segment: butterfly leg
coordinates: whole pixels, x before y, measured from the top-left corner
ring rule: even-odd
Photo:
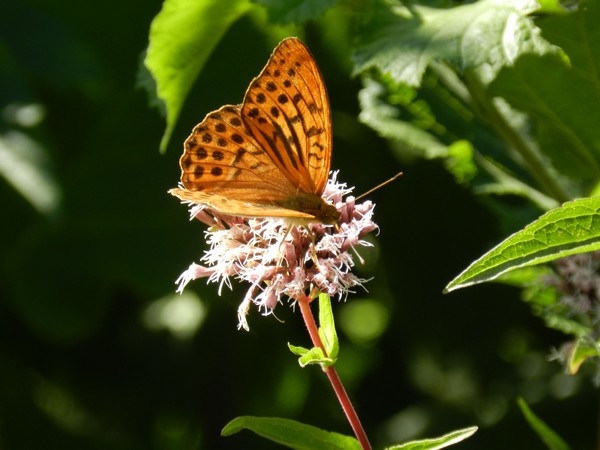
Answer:
[[[315,265],[317,268],[319,272],[323,272],[322,268],[319,263],[316,250],[316,237],[315,233],[309,230],[308,230],[311,237],[311,256]]]
[[[277,263],[276,268],[278,271],[282,266],[283,268],[283,261],[285,260],[287,264],[286,264],[289,268],[289,263],[286,258],[284,253],[283,246],[285,242],[286,239],[290,233],[293,226],[294,225],[288,225],[287,229],[283,237],[280,241],[278,245],[278,259]]]

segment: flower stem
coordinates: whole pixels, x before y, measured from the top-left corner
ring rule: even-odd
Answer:
[[[346,416],[363,450],[371,450],[371,446],[357,414],[339,377],[334,366],[322,367],[332,386]],[[319,335],[318,330],[310,305],[310,298],[305,295],[301,295],[297,300],[306,326],[314,346],[321,348],[325,355],[328,355]]]

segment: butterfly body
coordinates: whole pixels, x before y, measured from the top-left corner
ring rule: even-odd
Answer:
[[[180,188],[171,189],[169,193],[181,199],[204,205],[225,214],[247,217],[274,217],[301,224],[316,222],[332,224],[341,216],[334,206],[326,202],[322,197],[329,173],[331,158],[331,125],[329,103],[322,78],[314,60],[302,42],[295,38],[287,38],[278,45],[261,74],[252,81],[240,106],[228,105],[208,114],[202,122],[196,126],[184,144],[184,152],[179,161],[182,171]]]

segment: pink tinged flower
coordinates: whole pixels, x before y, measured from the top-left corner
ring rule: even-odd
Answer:
[[[212,276],[215,272],[214,268],[209,268],[193,263],[192,263],[187,270],[182,273],[176,281],[177,286],[178,284],[177,292],[181,293],[189,282],[196,279],[201,278],[208,277]]]
[[[263,315],[271,314],[282,298],[295,299],[302,295],[315,295],[320,292],[344,299],[352,288],[363,285],[366,280],[356,277],[351,271],[354,266],[354,257],[358,257],[357,247],[372,245],[362,239],[367,234],[379,228],[372,220],[374,205],[370,200],[356,205],[353,197],[343,200],[352,190],[343,183],[337,182],[337,172],[333,172],[323,196],[328,201],[336,205],[340,213],[339,222],[333,226],[316,223],[305,226],[291,225],[284,220],[273,218],[245,218],[223,215],[203,205],[194,205],[190,211],[191,217],[199,220],[210,227],[205,233],[206,241],[209,247],[200,259],[203,265],[193,264],[177,279],[179,293],[192,279],[207,278],[207,283],[219,283],[219,295],[224,284],[231,288],[231,278],[247,282],[251,285],[238,309],[239,328],[249,329],[246,317],[251,305],[255,304]]]

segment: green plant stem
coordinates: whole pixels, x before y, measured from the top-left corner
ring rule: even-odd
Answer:
[[[357,414],[338,375],[333,366],[322,367],[330,382],[355,435],[363,450],[371,450],[371,446]],[[314,346],[321,348],[324,354],[328,356],[324,346],[319,335],[318,330],[310,305],[310,298],[305,295],[301,295],[297,300],[306,326],[312,342]]]
[[[465,84],[470,94],[476,113],[484,120],[495,129],[505,142],[519,154],[528,167],[528,171],[545,191],[550,196],[562,204],[570,199],[568,195],[557,182],[557,179],[548,170],[549,164],[545,162],[539,153],[524,141],[516,130],[507,123],[503,116],[496,107],[489,96],[479,78],[473,71],[465,71]]]

